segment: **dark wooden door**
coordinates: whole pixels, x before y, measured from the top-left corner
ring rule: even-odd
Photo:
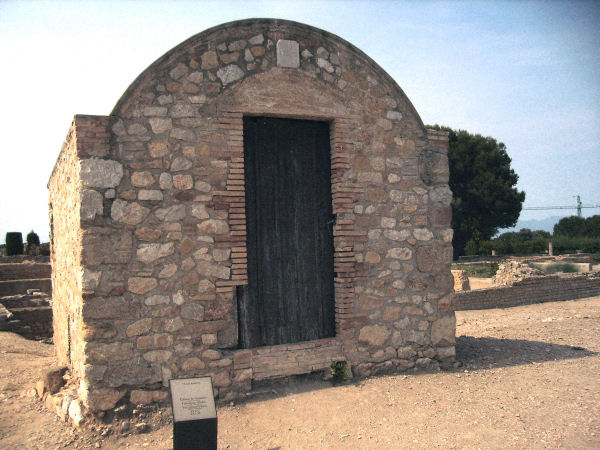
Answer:
[[[244,122],[244,142],[248,269],[248,286],[238,290],[240,336],[240,347],[249,348],[318,339],[335,335],[335,310],[334,301],[332,216],[329,126],[326,122],[259,117],[245,117]]]

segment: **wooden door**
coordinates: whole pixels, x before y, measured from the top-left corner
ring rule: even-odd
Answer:
[[[242,348],[249,348],[318,339],[335,335],[335,316],[333,266],[333,223],[331,190],[329,124],[324,122],[261,117],[245,117],[244,122],[244,144],[248,266],[248,286],[238,290],[239,314],[239,343]]]

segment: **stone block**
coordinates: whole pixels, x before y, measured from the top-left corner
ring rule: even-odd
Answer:
[[[130,393],[130,402],[136,405],[146,405],[155,402],[157,403],[166,400],[168,396],[168,392],[159,390],[132,390]]]
[[[449,179],[449,170],[448,159],[446,151],[443,151],[426,149],[421,152],[419,159],[419,173],[421,178],[426,185],[433,185],[437,184],[448,183]]]
[[[137,356],[128,361],[118,362],[112,362],[105,376],[105,381],[109,387],[132,386],[144,386],[162,381],[162,373],[160,365],[150,363]]]
[[[158,239],[162,234],[161,230],[152,229],[147,227],[144,227],[136,229],[135,234],[136,238],[142,241],[154,241]]]
[[[358,340],[369,345],[377,347],[381,347],[387,340],[391,336],[391,331],[387,327],[380,325],[369,325],[361,328],[360,331]]]
[[[98,192],[94,190],[88,189],[83,189],[81,196],[81,220],[92,220],[97,216],[95,215],[101,216],[103,213],[103,199],[102,195]]]
[[[86,187],[106,189],[107,188],[113,188],[119,185],[123,176],[123,165],[117,161],[105,159],[90,158],[80,160],[80,174],[82,185]]]
[[[194,184],[193,179],[191,175],[177,175],[173,176],[173,185],[175,189],[182,190],[188,190],[193,188]]]
[[[127,280],[127,287],[128,291],[138,294],[144,294],[153,290],[158,284],[155,278],[136,277],[132,277]]]
[[[75,399],[70,402],[68,409],[68,415],[72,422],[75,427],[80,427],[84,420],[83,410],[79,401],[79,400]]]
[[[299,45],[297,41],[289,40],[278,40],[276,46],[277,63],[278,67],[295,68],[299,67],[300,60],[299,55]]]
[[[161,243],[146,244],[142,244],[137,250],[137,260],[144,263],[148,264],[153,262],[159,259],[170,255],[174,253],[174,243],[170,242],[171,243],[159,244]]]
[[[138,171],[132,173],[131,178],[131,182],[132,186],[142,188],[150,186],[155,182],[153,175],[148,171]]]
[[[152,318],[145,318],[137,321],[129,325],[126,330],[126,336],[131,337],[142,335],[147,333],[150,331],[152,323]]]
[[[391,258],[401,260],[410,260],[412,257],[412,251],[410,248],[404,247],[393,247],[388,250],[386,256],[387,258]]]
[[[226,221],[222,220],[210,219],[200,223],[197,227],[198,231],[202,233],[211,235],[216,234],[223,234],[229,232],[229,227]]]
[[[82,243],[82,261],[85,266],[96,266],[104,263],[109,264],[117,264],[126,263],[130,261],[133,251],[133,241],[131,233],[126,231],[120,232],[115,230],[111,232],[110,229],[94,229],[86,229],[83,234]]]
[[[456,324],[456,320],[453,313],[450,315],[444,316],[432,323],[431,328],[431,341],[433,346],[449,346],[455,344]]]
[[[186,213],[184,205],[175,205],[165,208],[161,208],[155,211],[154,214],[159,220],[169,222],[174,222],[181,221],[185,217]]]
[[[144,353],[143,358],[147,361],[154,363],[164,363],[168,362],[171,358],[173,352],[169,350],[153,350]]]
[[[133,343],[129,342],[115,342],[111,343],[93,342],[88,342],[86,348],[86,353],[89,361],[97,361],[102,362],[127,360],[133,357]]]
[[[115,221],[124,223],[130,225],[136,225],[143,221],[149,212],[149,209],[135,202],[130,203],[122,200],[117,199],[113,203],[111,210],[111,218]]]
[[[121,296],[116,296],[104,297],[97,296],[86,298],[83,304],[82,311],[82,316],[85,320],[96,319],[125,319],[138,317],[139,309],[139,303]]]
[[[211,51],[204,52],[201,56],[201,68],[204,70],[214,69],[214,68],[218,67],[218,62],[217,53],[213,50],[209,50]]]
[[[418,247],[416,253],[416,260],[418,269],[423,272],[438,272],[442,268],[447,268],[452,260],[452,247],[448,246],[432,245],[423,245]]]
[[[221,80],[224,85],[230,84],[240,79],[244,76],[244,72],[238,65],[232,64],[218,69],[217,75]]]
[[[157,117],[149,119],[149,121],[153,134],[161,134],[171,130],[172,128],[172,120],[169,118],[164,118]]]
[[[171,334],[164,333],[152,334],[154,335],[141,336],[137,338],[137,348],[141,350],[146,350],[166,348],[170,347],[173,343],[173,338]]]
[[[189,319],[193,320],[200,321],[204,320],[204,308],[201,304],[197,303],[188,303],[181,306],[181,316],[185,319]]]
[[[190,357],[184,361],[181,367],[184,372],[191,372],[204,369],[206,365],[202,360],[197,357]]]
[[[138,200],[143,201],[159,201],[163,199],[163,195],[161,191],[159,190],[149,190],[143,189],[138,192]]]
[[[127,391],[108,388],[97,388],[90,390],[87,396],[87,407],[93,411],[103,411],[113,409],[119,400],[124,397]]]

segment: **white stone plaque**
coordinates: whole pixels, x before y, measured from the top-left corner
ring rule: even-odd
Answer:
[[[299,68],[299,45],[297,41],[287,40],[279,40],[276,45],[277,63],[278,67]]]
[[[170,389],[174,422],[178,422],[196,420],[217,418],[214,400],[212,382],[211,377],[197,377],[199,378],[177,379],[173,379],[169,380]]]

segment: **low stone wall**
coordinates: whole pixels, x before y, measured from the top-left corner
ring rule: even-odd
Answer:
[[[35,279],[45,278],[50,279],[51,277],[51,265],[48,263],[10,263],[6,264],[0,264],[0,281],[16,280]]]
[[[583,274],[565,274],[525,278],[510,285],[456,293],[457,301],[455,310],[468,310],[498,308],[508,307],[552,301],[561,301],[600,295],[600,272],[596,271]]]
[[[0,297],[22,294],[26,293],[30,289],[37,289],[51,296],[52,294],[52,283],[50,278],[41,278],[39,279],[28,279],[20,280],[0,281]]]
[[[17,295],[0,298],[0,331],[10,331],[21,335],[28,338],[48,338],[53,335],[52,318],[52,308],[46,295],[35,294],[33,295]]]
[[[46,255],[13,255],[7,256],[4,254],[0,254],[0,264],[9,263],[22,263],[26,262],[45,263],[49,263],[50,257]]]

